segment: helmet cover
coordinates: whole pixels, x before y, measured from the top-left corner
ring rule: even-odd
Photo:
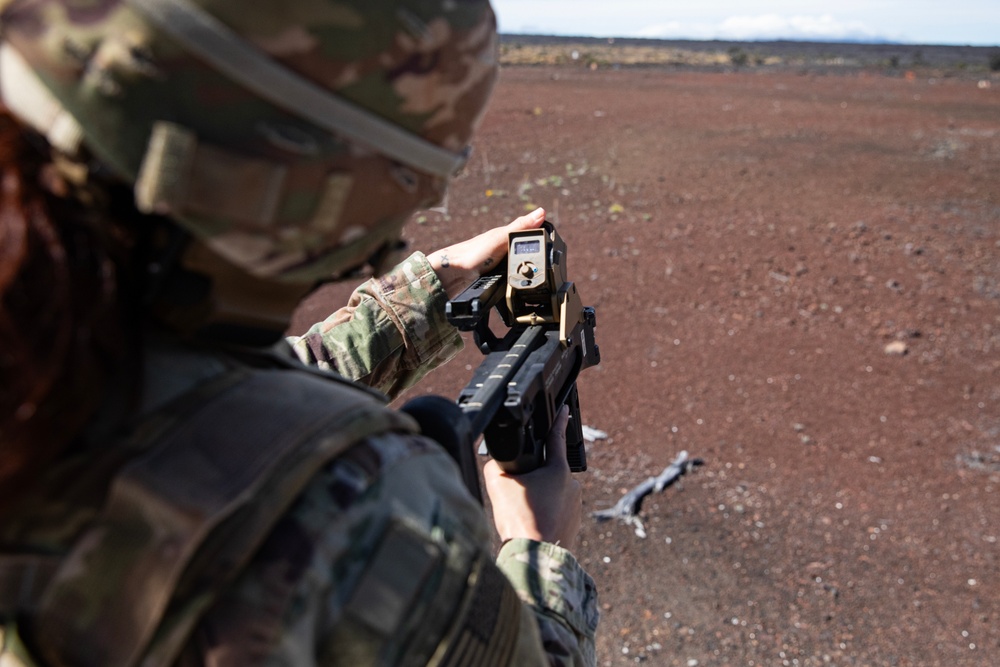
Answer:
[[[415,209],[432,205],[442,197],[449,173],[459,164],[497,78],[496,21],[488,0],[293,0],[246,2],[239,0],[105,0],[101,2],[12,0],[0,16],[3,39],[79,127],[83,145],[119,177],[135,185],[140,210],[170,216],[225,259],[258,277],[299,283],[335,277],[365,262],[377,249],[397,238],[402,225]],[[3,86],[4,101],[17,96],[19,87]]]

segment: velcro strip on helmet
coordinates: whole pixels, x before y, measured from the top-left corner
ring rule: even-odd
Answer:
[[[185,214],[232,220],[264,227],[273,223],[280,203],[288,170],[285,165],[239,155],[218,147],[200,144],[193,132],[175,124],[157,121],[154,125],[135,186],[136,205],[144,213],[179,216]]]

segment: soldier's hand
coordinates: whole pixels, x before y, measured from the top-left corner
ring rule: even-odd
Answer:
[[[443,285],[449,298],[453,298],[459,294],[483,273],[487,273],[507,255],[508,232],[539,228],[545,220],[545,211],[541,207],[526,215],[519,217],[507,225],[489,230],[471,239],[436,251],[428,255],[428,259]]]
[[[564,406],[554,422],[546,444],[547,460],[544,466],[525,474],[511,475],[504,472],[495,461],[488,461],[484,468],[485,486],[491,501],[496,528],[501,539],[525,538],[558,544],[568,549],[573,549],[580,526],[582,511],[582,497],[580,484],[572,475],[567,461],[565,435],[569,418],[569,409]]]

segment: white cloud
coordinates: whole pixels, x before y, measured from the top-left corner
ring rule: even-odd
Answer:
[[[675,21],[664,23],[659,23],[646,26],[636,31],[635,37],[650,38],[674,38],[679,37],[685,32],[685,24]],[[691,24],[687,24],[689,28]]]
[[[650,38],[676,38],[742,40],[768,40],[783,39],[806,40],[872,40],[886,37],[859,21],[843,22],[830,15],[814,16],[782,16],[775,13],[755,16],[732,16],[716,24],[672,22],[647,26],[638,31],[638,36]]]
[[[646,26],[638,30],[635,36],[646,38],[656,38],[705,39],[711,39],[719,37],[719,30],[717,25],[704,23],[687,23],[675,21]]]

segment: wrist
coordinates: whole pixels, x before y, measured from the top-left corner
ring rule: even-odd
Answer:
[[[474,281],[478,275],[475,271],[455,266],[446,251],[440,250],[427,256],[427,260],[441,283],[448,298],[454,298],[466,287]]]

